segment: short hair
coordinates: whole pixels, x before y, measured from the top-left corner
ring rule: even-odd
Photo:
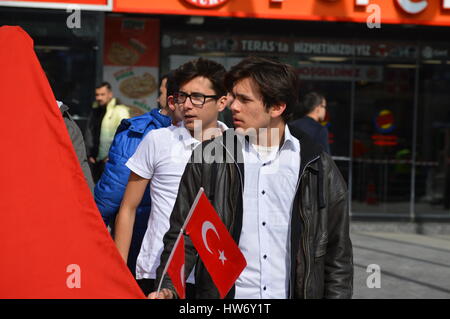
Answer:
[[[176,84],[179,88],[188,82],[197,77],[204,77],[208,79],[212,83],[212,88],[217,96],[221,97],[226,95],[227,93],[224,83],[224,79],[226,71],[223,65],[211,60],[202,58],[200,58],[187,62],[175,70],[174,76]]]
[[[261,96],[264,105],[267,110],[274,105],[286,103],[286,108],[282,115],[283,121],[289,122],[292,117],[294,112],[298,105],[299,85],[299,80],[294,68],[292,66],[276,61],[260,57],[251,56],[244,59],[239,63],[231,68],[225,78],[225,83],[227,89],[230,93],[237,82],[246,78],[251,78],[256,85]]]
[[[104,82],[101,83],[96,86],[96,89],[101,89],[99,88],[105,87],[111,91],[112,89],[112,88],[109,82],[104,81]]]
[[[166,74],[166,78],[167,80],[166,84],[167,96],[173,96],[179,89],[178,83],[176,82],[175,75],[175,71],[173,70]]]
[[[302,103],[301,103],[304,115],[308,114],[314,110],[318,105],[320,105],[325,98],[324,95],[321,94],[317,92],[308,92],[304,97]]]

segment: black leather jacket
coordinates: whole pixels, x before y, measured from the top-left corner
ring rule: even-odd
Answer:
[[[349,233],[348,191],[344,180],[330,156],[326,153],[304,133],[295,127],[289,126],[292,135],[299,139],[301,147],[300,181],[294,201],[291,222],[291,253],[290,298],[351,298],[353,289],[353,261],[352,246]],[[170,219],[170,227],[164,238],[164,248],[161,258],[161,264],[157,271],[158,282],[176,239],[200,187],[205,189],[206,194],[234,239],[238,244],[242,226],[242,199],[244,180],[244,165],[241,145],[232,130],[226,130],[223,136],[204,142],[195,149],[182,177],[177,198]],[[196,298],[219,298],[219,294],[208,272],[200,259],[189,237],[185,236],[186,259],[185,264],[187,275],[195,266]],[[174,290],[170,277],[165,276],[162,287]],[[228,294],[227,298],[234,298],[234,286]]]

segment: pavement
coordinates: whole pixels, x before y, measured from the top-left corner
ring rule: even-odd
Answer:
[[[353,230],[351,234],[354,256],[354,299],[450,299],[450,235],[444,234],[425,235],[410,233]],[[368,265],[378,265],[380,270],[379,275],[374,271],[377,267]]]

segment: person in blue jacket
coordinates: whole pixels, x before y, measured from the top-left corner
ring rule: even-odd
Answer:
[[[153,109],[149,112],[139,116],[122,120],[117,130],[109,152],[109,158],[105,165],[105,169],[94,189],[94,198],[99,210],[106,225],[112,227],[119,209],[128,181],[130,171],[125,165],[128,159],[133,155],[141,141],[146,135],[151,130],[169,126],[183,120],[181,113],[177,111],[173,99],[173,94],[176,90],[176,84],[173,78],[173,73],[171,72],[161,78],[160,93],[158,100],[161,109]],[[150,191],[148,187],[137,210],[132,239],[129,255],[127,263],[131,272],[135,275],[136,261],[147,226],[150,212]]]

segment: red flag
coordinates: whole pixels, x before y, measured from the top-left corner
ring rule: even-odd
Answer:
[[[1,107],[0,144],[2,148],[0,159],[0,252],[0,298],[145,298],[117,250],[114,243],[105,226],[87,184],[53,93],[33,49],[33,41],[21,27],[0,26],[0,87]]]
[[[184,235],[180,234],[171,254],[168,261],[168,267],[167,271],[177,292],[180,299],[185,299],[185,256],[184,239]]]
[[[212,279],[219,291],[221,298],[224,298],[246,266],[246,260],[225,226],[204,193],[202,193],[198,202],[187,224],[186,232],[190,237],[197,251],[205,266],[210,274]]]

